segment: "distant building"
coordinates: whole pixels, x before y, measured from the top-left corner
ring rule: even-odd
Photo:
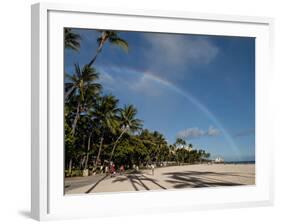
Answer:
[[[224,159],[223,158],[219,156],[220,157],[215,158],[214,162],[217,163],[224,163]]]

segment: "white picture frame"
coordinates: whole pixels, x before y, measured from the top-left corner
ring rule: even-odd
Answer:
[[[273,149],[271,135],[267,130],[271,129],[273,123],[267,103],[273,75],[271,69],[273,42],[272,38],[273,26],[273,19],[269,18],[206,14],[197,13],[116,9],[103,9],[90,6],[39,3],[32,6],[32,134],[31,205],[31,213],[33,218],[40,220],[123,215],[129,214],[177,212],[196,209],[257,206],[273,204]],[[84,195],[64,196],[63,191],[63,112],[63,27],[93,28],[161,32],[184,33],[239,36],[251,36],[256,38],[256,186],[249,186],[193,189],[170,191]],[[126,205],[126,210],[122,209]]]

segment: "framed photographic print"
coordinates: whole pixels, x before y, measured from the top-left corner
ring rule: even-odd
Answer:
[[[272,138],[269,131],[272,123],[267,105],[271,83],[272,18],[263,18],[192,13],[115,9],[98,9],[94,7],[40,3],[32,5],[32,217],[40,220],[64,218],[91,217],[162,212],[177,212],[192,209],[270,205],[273,200]]]

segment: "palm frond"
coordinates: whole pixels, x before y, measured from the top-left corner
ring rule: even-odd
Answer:
[[[122,48],[124,51],[128,52],[129,48],[129,46],[127,42],[123,39],[118,37],[110,37],[109,39],[110,43],[111,43]]]
[[[80,48],[80,43],[81,37],[80,35],[73,32],[71,28],[65,28],[64,31],[64,38],[65,48],[72,49],[78,51]]]

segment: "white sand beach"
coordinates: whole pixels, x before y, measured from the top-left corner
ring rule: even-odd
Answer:
[[[156,168],[153,176],[151,170],[143,170],[137,173],[128,173],[121,175],[117,175],[114,177],[106,177],[101,175],[97,175],[88,177],[66,178],[65,183],[66,186],[65,191],[66,194],[81,194],[86,193],[109,192],[132,191],[141,191],[167,189],[175,189],[209,187],[228,186],[251,185],[255,185],[255,164],[214,164],[210,165],[204,164],[196,165],[174,166],[168,167]]]

